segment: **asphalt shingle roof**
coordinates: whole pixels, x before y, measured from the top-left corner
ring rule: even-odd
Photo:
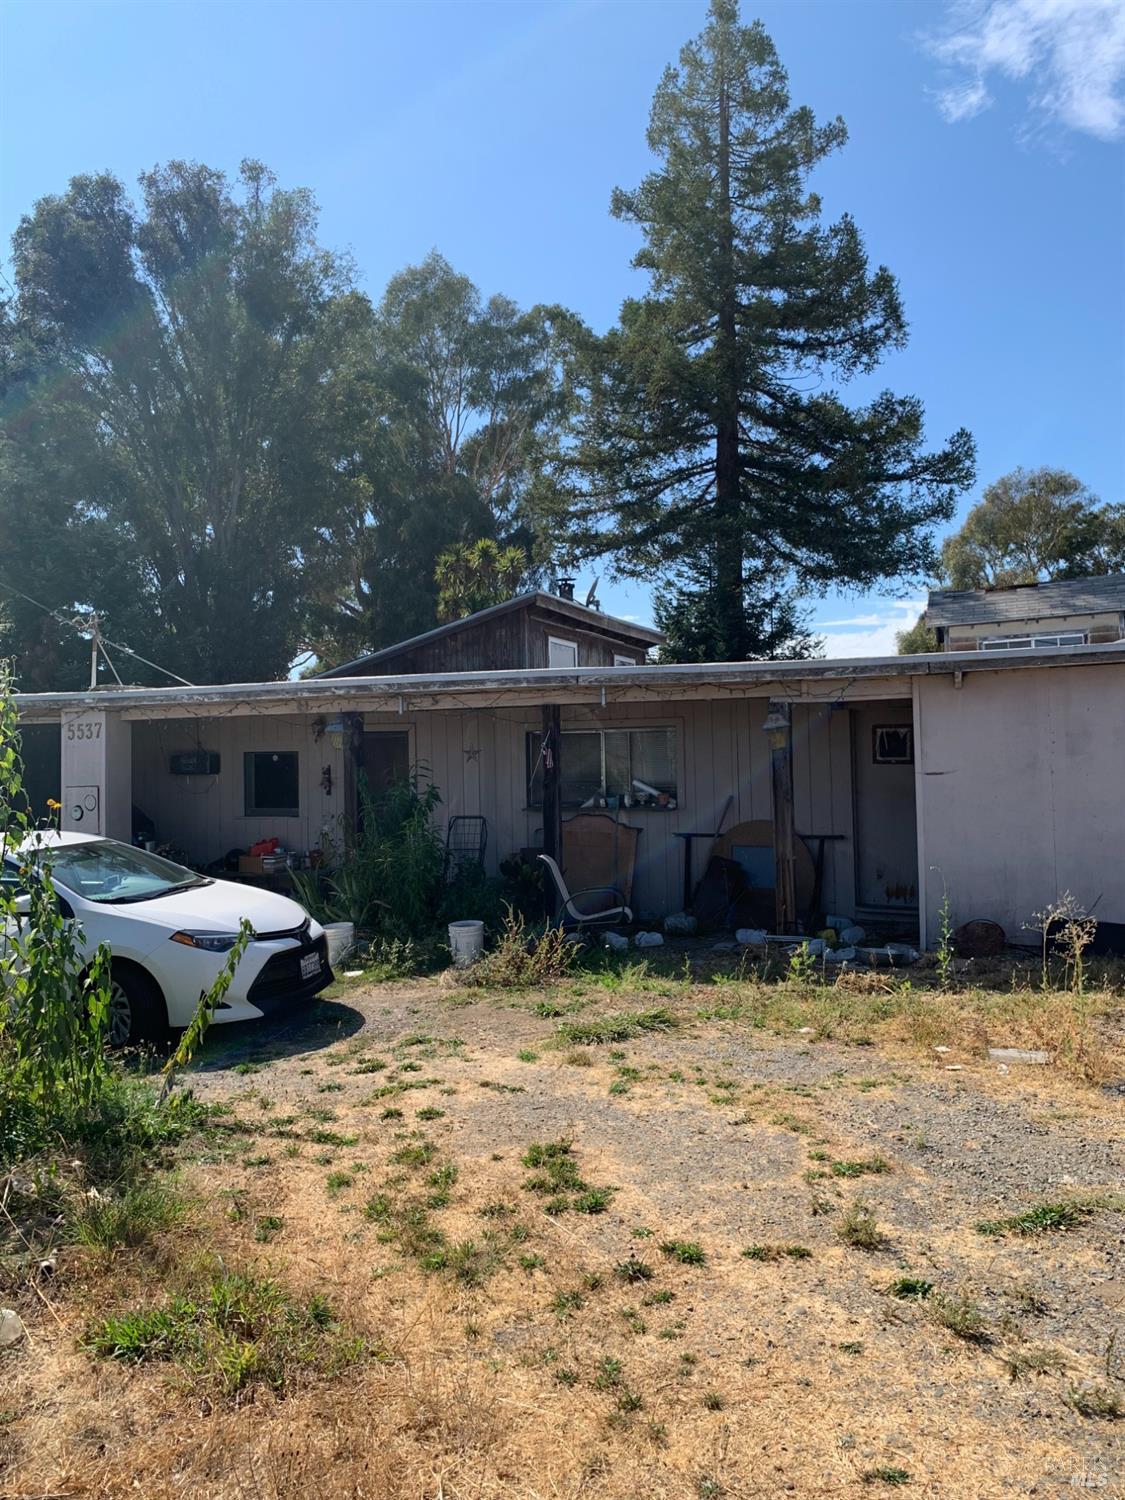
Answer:
[[[993,589],[971,590],[939,590],[930,592],[926,614],[927,623],[930,627],[963,624],[1009,623],[1027,620],[1042,620],[1089,613],[1125,610],[1125,573]]]

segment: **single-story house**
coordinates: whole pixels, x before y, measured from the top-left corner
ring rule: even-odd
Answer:
[[[1125,639],[1125,574],[1116,574],[982,589],[930,591],[924,618],[943,650],[1013,649],[1101,644]]]
[[[1125,936],[1125,642],[956,652],[850,660],[651,665],[644,657],[659,636],[566,599],[535,593],[320,677],[266,683],[129,688],[21,695],[16,699],[29,746],[57,750],[63,826],[131,839],[136,807],[150,819],[159,841],[175,844],[200,866],[273,835],[294,852],[341,845],[354,823],[358,773],[380,778],[414,765],[441,790],[440,819],[467,814],[487,818],[489,868],[515,851],[559,847],[559,821],[585,806],[638,829],[632,906],[654,918],[683,909],[685,892],[708,864],[711,838],[721,817],[727,834],[764,823],[773,831],[770,875],[795,919],[790,882],[794,851],[817,866],[818,909],[915,932],[923,946],[935,943],[945,894],[955,923],[981,917],[1001,923],[1012,941],[1032,941],[1023,925],[1066,889]],[[512,654],[491,665],[488,631],[504,632]]]

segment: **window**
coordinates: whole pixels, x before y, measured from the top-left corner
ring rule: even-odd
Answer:
[[[615,653],[613,659],[613,664],[615,667],[620,666],[633,666],[637,665],[636,659],[632,656]]]
[[[910,765],[914,763],[913,731],[910,725],[894,725],[892,726],[875,726],[873,732],[873,760],[874,764],[893,765]]]
[[[297,817],[299,813],[299,758],[297,752],[244,752],[245,816]]]
[[[1088,644],[1087,632],[1082,631],[1066,631],[1057,633],[1001,636],[981,639],[980,648],[998,650],[1072,646]]]
[[[577,642],[548,636],[548,666],[553,668],[560,667],[576,667],[578,663],[578,649]]]
[[[564,731],[562,747],[562,805],[570,809],[604,805],[605,799],[616,799],[617,806],[666,807],[677,800],[678,787],[676,730],[669,726],[643,729]],[[542,806],[541,735],[530,731],[527,736],[528,806]]]

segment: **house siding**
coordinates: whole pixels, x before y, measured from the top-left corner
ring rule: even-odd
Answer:
[[[1064,891],[1069,891],[1104,922],[1125,923],[1125,751],[1125,679],[1121,665],[1047,668],[967,675],[960,687],[944,676],[918,679],[916,694],[917,791],[920,839],[919,868],[925,891],[925,937],[936,940],[943,889],[947,890],[955,926],[974,917],[994,920],[1015,943],[1035,941],[1024,925]]]

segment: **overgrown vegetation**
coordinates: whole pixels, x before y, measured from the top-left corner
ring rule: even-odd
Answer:
[[[281,1395],[312,1374],[335,1375],[362,1359],[367,1352],[363,1342],[340,1327],[327,1300],[318,1294],[301,1304],[274,1281],[247,1273],[223,1271],[195,1290],[91,1322],[82,1344],[97,1357],[133,1363],[173,1362],[193,1383],[228,1399],[255,1385],[265,1385]]]

